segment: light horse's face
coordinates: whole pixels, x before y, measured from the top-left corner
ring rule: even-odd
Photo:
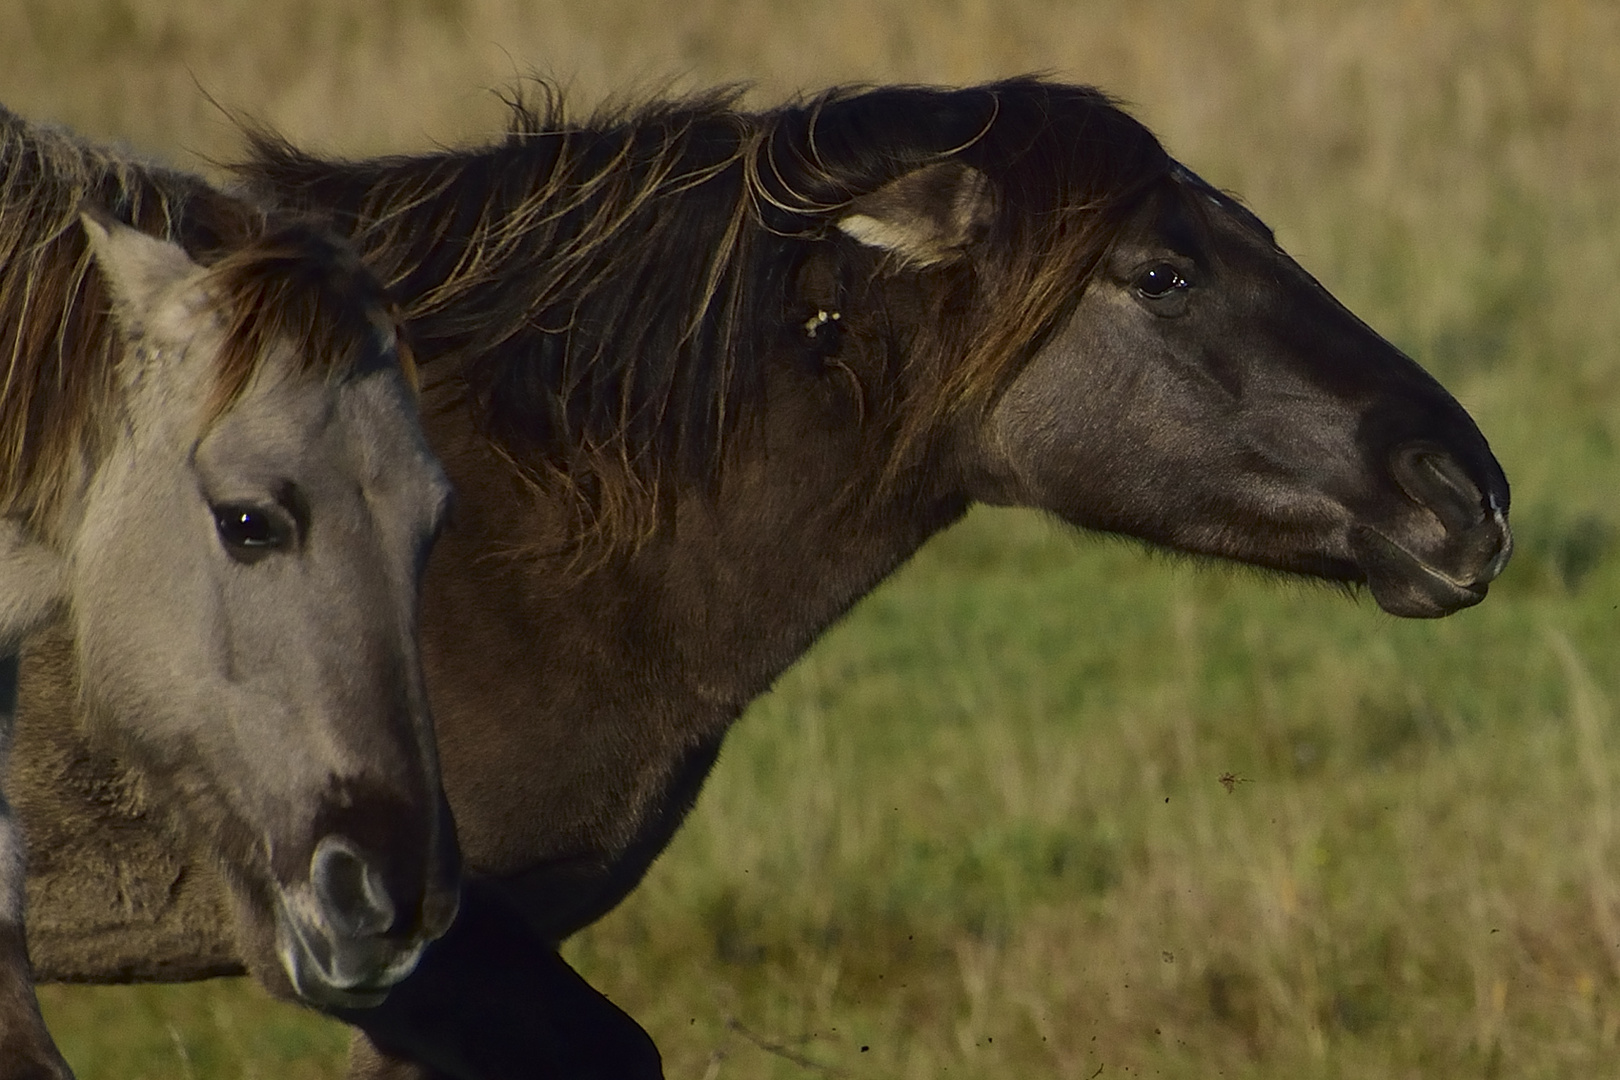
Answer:
[[[425,945],[446,930],[456,907],[456,848],[439,787],[435,745],[415,636],[418,579],[449,502],[449,485],[419,431],[413,392],[404,380],[384,312],[375,312],[374,360],[340,376],[300,363],[291,343],[279,341],[236,402],[216,419],[205,419],[224,330],[203,273],[172,246],[118,228],[95,243],[129,341],[122,372],[125,391],[123,434],[90,479],[79,522],[69,538],[65,580],[85,696],[97,725],[181,806],[190,832],[216,849],[239,897],[242,918],[262,939],[258,973],[276,978],[274,958],[298,995],[320,1004],[368,1005],[411,970]]]
[[[1344,308],[1276,245],[1270,231],[1248,211],[1177,165],[1136,201],[1097,270],[1075,286],[1072,312],[1024,363],[985,416],[970,416],[957,447],[972,495],[988,502],[1044,508],[1079,526],[1129,535],[1180,550],[1367,586],[1382,608],[1401,616],[1437,617],[1480,602],[1511,554],[1508,485],[1484,438],[1459,404],[1416,364]],[[974,243],[996,211],[994,186],[970,167],[931,167],[866,200],[841,228],[918,264],[982,257]]]

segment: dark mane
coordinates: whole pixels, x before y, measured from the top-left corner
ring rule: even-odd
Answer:
[[[24,515],[37,526],[60,504],[85,467],[102,456],[107,423],[117,400],[116,366],[124,349],[80,219],[81,207],[94,206],[152,235],[176,240],[197,259],[212,264],[210,284],[227,328],[214,397],[215,409],[227,408],[269,354],[272,341],[286,340],[301,350],[302,362],[345,370],[374,352],[381,328],[368,321],[386,309],[380,288],[343,243],[306,221],[269,220],[258,208],[218,193],[198,178],[149,165],[88,144],[60,130],[36,127],[0,108],[0,431],[0,512]]]
[[[573,501],[575,534],[632,546],[657,528],[659,503],[675,482],[717,478],[729,442],[759,398],[765,356],[781,339],[791,276],[812,245],[839,242],[833,224],[851,202],[920,165],[954,156],[984,171],[997,189],[999,210],[981,259],[931,271],[949,278],[919,331],[926,355],[946,357],[943,378],[907,380],[908,393],[870,420],[893,428],[895,475],[926,431],[960,410],[987,407],[1030,351],[1060,320],[1138,193],[1171,165],[1154,137],[1097,90],[1019,79],[965,90],[841,88],[764,113],[739,111],[734,92],[621,110],[572,125],[555,93],[542,88],[537,105],[515,100],[508,137],[488,147],[334,165],[301,153],[269,132],[249,132],[253,159],[240,171],[276,200],[333,211],[351,228],[367,261],[398,297],[430,379],[475,400],[490,437],[541,491]]]

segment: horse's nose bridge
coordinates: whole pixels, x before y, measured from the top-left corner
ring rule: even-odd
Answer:
[[[367,638],[360,638],[325,662],[317,695],[323,716],[333,775],[362,777],[371,788],[394,791],[402,801],[428,807],[439,790],[440,780],[435,732],[418,647],[412,627],[402,626],[391,633],[378,632]]]

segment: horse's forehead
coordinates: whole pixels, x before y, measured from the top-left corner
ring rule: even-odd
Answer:
[[[423,505],[429,514],[447,497],[448,484],[420,429],[414,397],[397,370],[381,367],[336,378],[312,372],[256,381],[237,403],[219,418],[198,444],[196,461],[205,481],[297,481],[318,486],[325,481],[339,481],[343,490],[363,489],[369,499],[400,498]]]
[[[199,456],[289,456],[332,440],[339,419],[339,386],[317,375],[309,376],[265,369],[257,373],[244,392],[212,424],[199,441]]]
[[[1166,245],[1180,253],[1196,258],[1211,257],[1219,261],[1239,247],[1254,247],[1270,251],[1277,247],[1273,230],[1242,203],[1179,166],[1167,176],[1161,187],[1143,199],[1118,240],[1126,251],[1134,244],[1155,248]]]
[[[421,489],[423,498],[436,503],[447,497],[448,482],[422,431],[415,394],[398,368],[384,367],[357,374],[344,382],[338,400],[338,409],[357,464],[369,482],[391,476],[409,488]]]
[[[242,395],[200,435],[191,458],[199,486],[212,498],[253,497],[291,483],[312,498],[323,492],[352,490],[356,464],[348,446],[335,386],[327,386],[318,378],[263,379],[262,372]]]
[[[1275,233],[1261,218],[1235,197],[1217,188],[1178,162],[1170,171],[1170,179],[1203,208],[1204,214],[1214,222],[1228,222],[1239,231],[1249,234],[1263,241],[1269,246],[1275,246]]]
[[[1198,212],[1190,205],[1185,191],[1173,181],[1167,181],[1163,186],[1142,198],[1123,223],[1113,242],[1116,256],[1130,257],[1141,253],[1141,248],[1155,252],[1164,247],[1196,259],[1202,257],[1208,245],[1209,237],[1208,221],[1212,213]]]

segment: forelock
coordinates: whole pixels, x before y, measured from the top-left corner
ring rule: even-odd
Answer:
[[[214,371],[214,384],[207,411],[210,421],[229,409],[271,357],[291,354],[294,375],[316,374],[334,382],[380,366],[398,365],[409,382],[415,384],[415,364],[404,342],[397,310],[385,289],[349,245],[315,221],[294,218],[272,223],[262,236],[225,256],[206,271],[203,286],[218,308],[224,323],[224,338]]]

